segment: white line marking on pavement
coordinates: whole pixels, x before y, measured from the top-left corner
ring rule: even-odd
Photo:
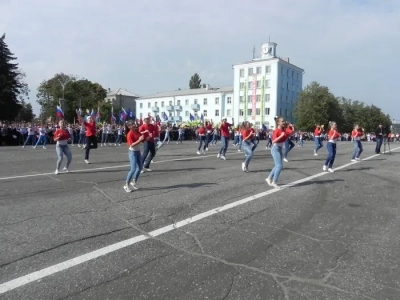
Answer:
[[[188,157],[158,161],[153,162],[152,164],[162,163],[169,162],[178,161],[182,161],[194,159],[199,159],[207,157],[216,157],[217,153],[210,155],[202,155],[198,156]],[[6,177],[0,177],[0,180],[7,180],[24,178],[33,177],[43,176],[54,175],[54,171],[50,173],[39,173],[35,174],[21,175]],[[72,170],[72,173],[77,173],[82,172],[93,171],[111,169],[116,169],[128,167],[131,165],[127,164],[126,165],[110,166],[106,167],[102,167],[87,169],[76,170]],[[231,155],[234,154],[239,154],[242,152],[228,152],[227,154]]]
[[[273,189],[233,202],[211,210],[204,212],[171,225],[163,227],[148,233],[148,235],[141,235],[113,244],[88,253],[63,262],[23,276],[7,282],[0,284],[0,295],[12,290],[46,277],[70,268],[124,248],[153,237],[161,235],[190,224],[216,214],[223,211],[237,207],[241,205],[255,200],[301,183],[309,181],[315,178],[330,174],[327,172],[322,172],[284,185],[279,189]],[[358,163],[360,162],[351,162],[334,169],[339,170]],[[376,154],[364,159],[367,160],[378,156],[381,154]],[[391,150],[394,151],[400,148],[400,146]]]

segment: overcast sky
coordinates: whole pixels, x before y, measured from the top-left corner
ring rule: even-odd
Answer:
[[[12,51],[18,58],[18,62],[27,75],[26,79],[32,92],[30,98],[36,113],[40,110],[36,100],[36,90],[41,81],[50,78],[58,72],[77,75],[99,83],[104,87],[114,89],[120,87],[141,95],[187,87],[190,76],[197,71],[204,82],[213,86],[233,84],[233,64],[244,62],[252,58],[253,45],[259,53],[261,43],[268,41],[268,37],[278,44],[277,51],[278,56],[289,57],[291,62],[305,70],[304,85],[316,81],[329,87],[334,94],[376,105],[400,121],[400,86],[399,82],[400,58],[400,0],[206,0],[200,1],[184,0],[0,0],[0,34],[6,32],[6,41]]]

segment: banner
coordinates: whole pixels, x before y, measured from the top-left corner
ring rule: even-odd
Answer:
[[[244,93],[243,98],[244,102],[243,100],[243,113],[244,121],[248,120],[247,119],[247,91],[248,87],[247,85],[247,81],[244,82],[243,91]]]
[[[252,120],[255,120],[256,118],[256,105],[257,97],[256,93],[257,89],[257,75],[255,74],[253,75],[252,90]]]
[[[265,76],[263,76],[262,79],[262,83],[261,100],[261,123],[263,126],[264,122],[264,117],[265,107],[264,109],[265,101]]]

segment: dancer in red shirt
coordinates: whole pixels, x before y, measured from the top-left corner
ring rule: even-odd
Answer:
[[[65,128],[65,124],[64,120],[60,120],[59,123],[59,129],[57,129],[54,133],[54,141],[56,141],[56,150],[58,159],[55,174],[59,174],[59,171],[63,158],[64,153],[67,158],[67,163],[65,167],[64,166],[63,171],[68,172],[70,172],[69,167],[70,164],[72,160],[72,155],[70,150],[68,146],[68,142],[71,138],[69,131]]]
[[[360,156],[363,151],[363,147],[361,142],[361,138],[364,134],[364,129],[362,128],[357,124],[355,124],[354,128],[351,134],[354,146],[353,152],[351,160],[352,162],[359,161],[360,161]]]
[[[87,117],[87,121],[85,121],[79,113],[78,109],[77,111],[78,117],[79,118],[79,122],[85,126],[86,141],[86,145],[81,149],[85,151],[85,161],[88,165],[89,163],[89,153],[91,149],[97,149],[97,141],[96,130],[97,132],[96,126],[96,122],[92,119],[91,115]]]
[[[249,171],[248,167],[251,159],[253,155],[253,145],[252,140],[254,139],[255,133],[254,129],[252,127],[251,129],[251,124],[247,121],[245,122],[244,122],[239,130],[242,138],[242,149],[244,150],[245,154],[245,160],[242,164],[242,169],[245,173]]]
[[[146,171],[150,172],[152,171],[150,168],[150,164],[156,154],[155,147],[154,137],[156,133],[156,130],[155,125],[151,124],[151,122],[150,117],[146,117],[144,120],[144,124],[139,127],[139,132],[144,135],[144,147],[143,154],[142,158],[143,168],[142,172]]]
[[[199,144],[197,154],[199,155],[201,154],[200,151],[203,144],[204,142],[204,146],[202,152],[204,155],[206,150],[207,145],[206,128],[204,125],[205,124],[200,124],[200,127],[198,128]]]
[[[283,151],[282,149],[284,144],[288,137],[286,131],[287,123],[285,122],[283,117],[275,117],[276,127],[273,133],[272,140],[272,144],[271,153],[274,160],[275,165],[266,179],[266,182],[271,186],[275,188],[279,188],[277,182],[279,178],[283,165],[282,161],[283,159]]]
[[[323,146],[323,140],[322,136],[324,131],[324,125],[322,125],[316,124],[316,127],[314,131],[314,140],[315,144],[314,155],[317,156],[318,156],[318,150],[322,148]]]
[[[129,188],[129,184],[135,190],[139,189],[136,184],[142,169],[143,165],[141,155],[141,150],[143,147],[144,136],[140,133],[138,127],[135,122],[129,120],[126,124],[126,131],[127,145],[129,148],[129,159],[131,168],[127,175],[126,182],[123,189],[127,192],[133,191]]]
[[[220,159],[226,160],[225,156],[229,143],[230,136],[229,129],[232,126],[234,126],[234,120],[232,117],[232,124],[228,123],[226,118],[223,118],[220,126],[221,134],[221,144],[222,142],[221,148],[217,156],[217,158],[222,158]]]
[[[330,121],[332,122],[329,122],[330,129],[328,133],[328,142],[327,144],[328,156],[323,167],[324,172],[325,171],[327,170],[332,173],[334,172],[333,168],[333,164],[335,159],[336,153],[336,144],[337,140],[340,136],[340,134],[337,130],[337,126],[336,122]]]

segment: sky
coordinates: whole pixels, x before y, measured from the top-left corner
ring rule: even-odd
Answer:
[[[50,79],[57,73],[73,74],[99,83],[105,88],[123,88],[142,96],[158,92],[188,88],[190,76],[197,72],[204,83],[217,86],[234,84],[232,65],[251,60],[254,45],[258,54],[261,49],[261,44],[270,40],[277,43],[277,55],[290,58],[290,62],[304,69],[303,87],[314,80],[327,87],[336,95],[376,105],[393,118],[400,120],[400,56],[400,0],[205,0],[201,1],[187,0],[34,0],[0,0],[0,34],[6,33],[6,43],[18,59],[19,66],[26,74],[26,81],[31,89],[30,100],[37,115],[40,108],[36,101],[36,89],[43,80]]]

